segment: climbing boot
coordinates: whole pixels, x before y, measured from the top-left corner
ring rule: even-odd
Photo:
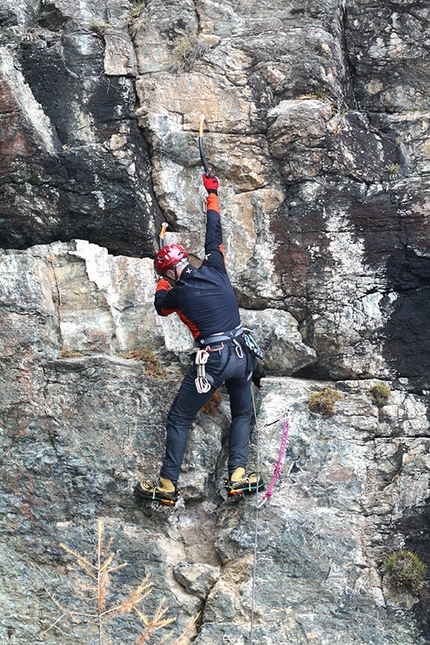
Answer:
[[[144,499],[158,502],[164,505],[175,506],[179,493],[171,480],[163,477],[161,477],[157,480],[153,481],[148,480],[140,482],[137,484],[134,490],[135,495]]]
[[[239,467],[231,474],[229,479],[225,479],[225,486],[229,497],[242,493],[254,493],[264,488],[264,481],[260,475],[257,482],[257,474],[254,472],[246,474],[245,468]]]

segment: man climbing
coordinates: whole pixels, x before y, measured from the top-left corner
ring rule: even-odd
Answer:
[[[155,256],[155,268],[160,278],[156,287],[155,306],[158,314],[165,317],[175,311],[191,331],[198,346],[195,362],[185,376],[168,414],[165,454],[158,481],[140,481],[135,488],[135,494],[143,498],[174,506],[179,495],[177,483],[186,447],[189,427],[200,409],[224,381],[230,398],[231,422],[228,435],[228,478],[224,483],[229,496],[245,492],[255,492],[263,487],[263,480],[254,473],[246,473],[252,411],[252,372],[258,362],[246,341],[241,325],[238,304],[225,267],[218,197],[218,179],[211,173],[203,174],[203,182],[207,192],[207,219],[205,243],[205,257],[200,268],[193,267],[188,261],[188,254],[182,246],[174,244],[163,247]]]

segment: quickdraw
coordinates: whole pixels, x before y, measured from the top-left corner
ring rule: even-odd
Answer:
[[[289,420],[287,419],[284,423],[281,435],[281,440],[279,454],[277,462],[274,466],[274,473],[271,481],[266,492],[265,493],[262,500],[258,506],[260,509],[266,501],[272,496],[273,492],[274,485],[276,481],[280,475],[282,465],[282,461],[284,454],[289,432]]]
[[[264,354],[251,334],[249,329],[244,328],[243,338],[245,343],[250,350],[257,359],[261,360],[264,358]]]
[[[206,349],[197,349],[196,354],[195,360],[195,364],[197,368],[197,377],[195,380],[195,385],[198,393],[203,394],[209,392],[211,388],[211,384],[206,376],[205,366],[209,358],[209,354]]]

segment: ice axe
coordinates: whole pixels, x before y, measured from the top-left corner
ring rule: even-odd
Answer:
[[[210,176],[211,172],[206,161],[203,145],[203,134],[204,126],[206,119],[204,115],[201,115],[199,125],[199,135],[198,140],[199,146],[200,156],[205,172],[206,177]]]
[[[160,232],[159,235],[159,249],[162,249],[164,246],[164,238],[168,225],[168,223],[167,222],[163,222],[161,226]]]

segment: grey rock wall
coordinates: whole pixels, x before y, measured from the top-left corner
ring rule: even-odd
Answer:
[[[212,2],[183,0],[7,1],[0,7],[0,423],[1,461],[0,566],[2,581],[1,641],[7,643],[136,643],[144,625],[136,612],[107,614],[101,628],[94,620],[89,579],[75,554],[96,566],[98,522],[103,521],[106,546],[112,538],[113,566],[129,563],[112,573],[106,599],[108,608],[119,604],[150,574],[154,589],[138,606],[150,618],[164,596],[172,622],[148,642],[179,639],[190,617],[199,614],[195,630],[177,642],[249,644],[254,589],[254,643],[423,645],[429,641],[428,580],[420,591],[396,587],[384,566],[388,553],[407,547],[429,565],[429,380],[430,366],[429,143],[428,6],[415,0],[379,5],[365,0]],[[272,475],[284,422],[291,415],[281,479],[257,514],[252,498],[228,503],[223,488],[229,408],[225,392],[197,417],[191,432],[181,478],[182,498],[175,511],[146,506],[133,499],[132,490],[139,477],[157,474],[163,449],[165,416],[192,353],[192,339],[177,319],[159,319],[152,308],[155,283],[152,261],[162,220],[170,223],[166,239],[187,245],[196,263],[203,255],[204,212],[197,135],[200,114],[206,114],[205,150],[221,184],[220,195],[228,268],[239,300],[243,323],[252,328],[266,355],[255,371],[256,427],[252,432],[250,465],[258,463],[267,481]],[[329,386],[340,394],[333,417],[322,416],[309,407],[309,395]],[[377,382],[389,385],[390,395],[384,406],[376,405],[370,391]],[[253,557],[257,522],[258,559],[255,576]]]

